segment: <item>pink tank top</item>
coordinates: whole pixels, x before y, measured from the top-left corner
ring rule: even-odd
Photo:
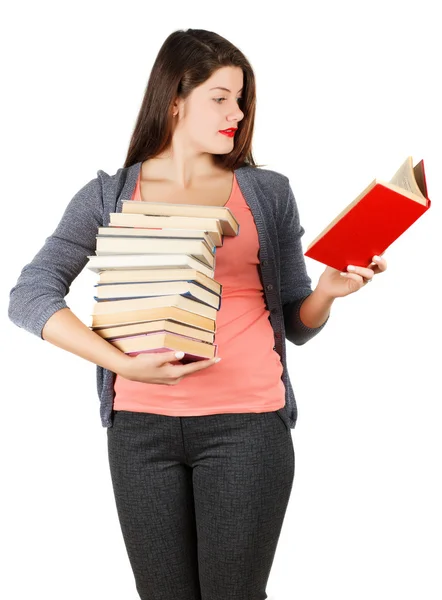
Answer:
[[[285,387],[281,378],[283,370],[279,355],[273,348],[275,343],[273,329],[269,320],[269,312],[266,308],[258,268],[259,241],[253,216],[234,176],[231,194],[226,206],[230,208],[240,225],[239,233],[236,237],[223,236],[223,246],[217,247],[214,279],[223,285],[221,306],[216,316],[215,342],[218,346],[217,355],[223,358],[220,362],[206,369],[187,375],[175,386],[135,382],[117,375],[114,386],[115,394],[113,407],[115,411],[121,410],[152,413],[173,416],[195,416],[224,413],[257,412],[276,411],[285,405]],[[139,177],[131,199],[141,201]]]

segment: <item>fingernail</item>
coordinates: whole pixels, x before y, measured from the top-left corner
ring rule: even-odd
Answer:
[[[347,275],[348,274],[344,272],[340,272],[340,275],[346,277]]]
[[[219,356],[218,358],[216,358],[214,362],[217,363],[222,360],[221,359]]]
[[[179,359],[184,357],[184,352],[183,351],[179,351],[175,353],[175,357]]]
[[[347,268],[348,270],[353,271],[355,270],[355,266],[351,265],[350,264]]]
[[[376,255],[373,257],[374,260],[379,261],[381,260],[381,257]]]

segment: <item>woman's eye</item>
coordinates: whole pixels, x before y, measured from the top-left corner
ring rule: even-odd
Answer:
[[[222,97],[220,98],[216,98],[214,99],[217,103],[221,103],[217,101],[225,100],[228,98]],[[242,97],[238,98],[237,97],[238,102],[241,102],[242,101]]]

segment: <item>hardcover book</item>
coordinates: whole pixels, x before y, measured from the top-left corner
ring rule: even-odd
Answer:
[[[412,157],[408,157],[389,182],[374,179],[309,245],[304,255],[341,271],[346,271],[349,264],[365,267],[371,265],[373,255],[382,255],[388,247],[431,207],[431,202],[428,197],[423,159],[414,168]]]

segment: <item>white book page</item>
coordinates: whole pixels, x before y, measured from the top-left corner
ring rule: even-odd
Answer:
[[[419,196],[425,198],[421,191],[416,181],[413,168],[412,157],[407,157],[406,161],[405,161],[390,180],[390,183],[394,184]]]

